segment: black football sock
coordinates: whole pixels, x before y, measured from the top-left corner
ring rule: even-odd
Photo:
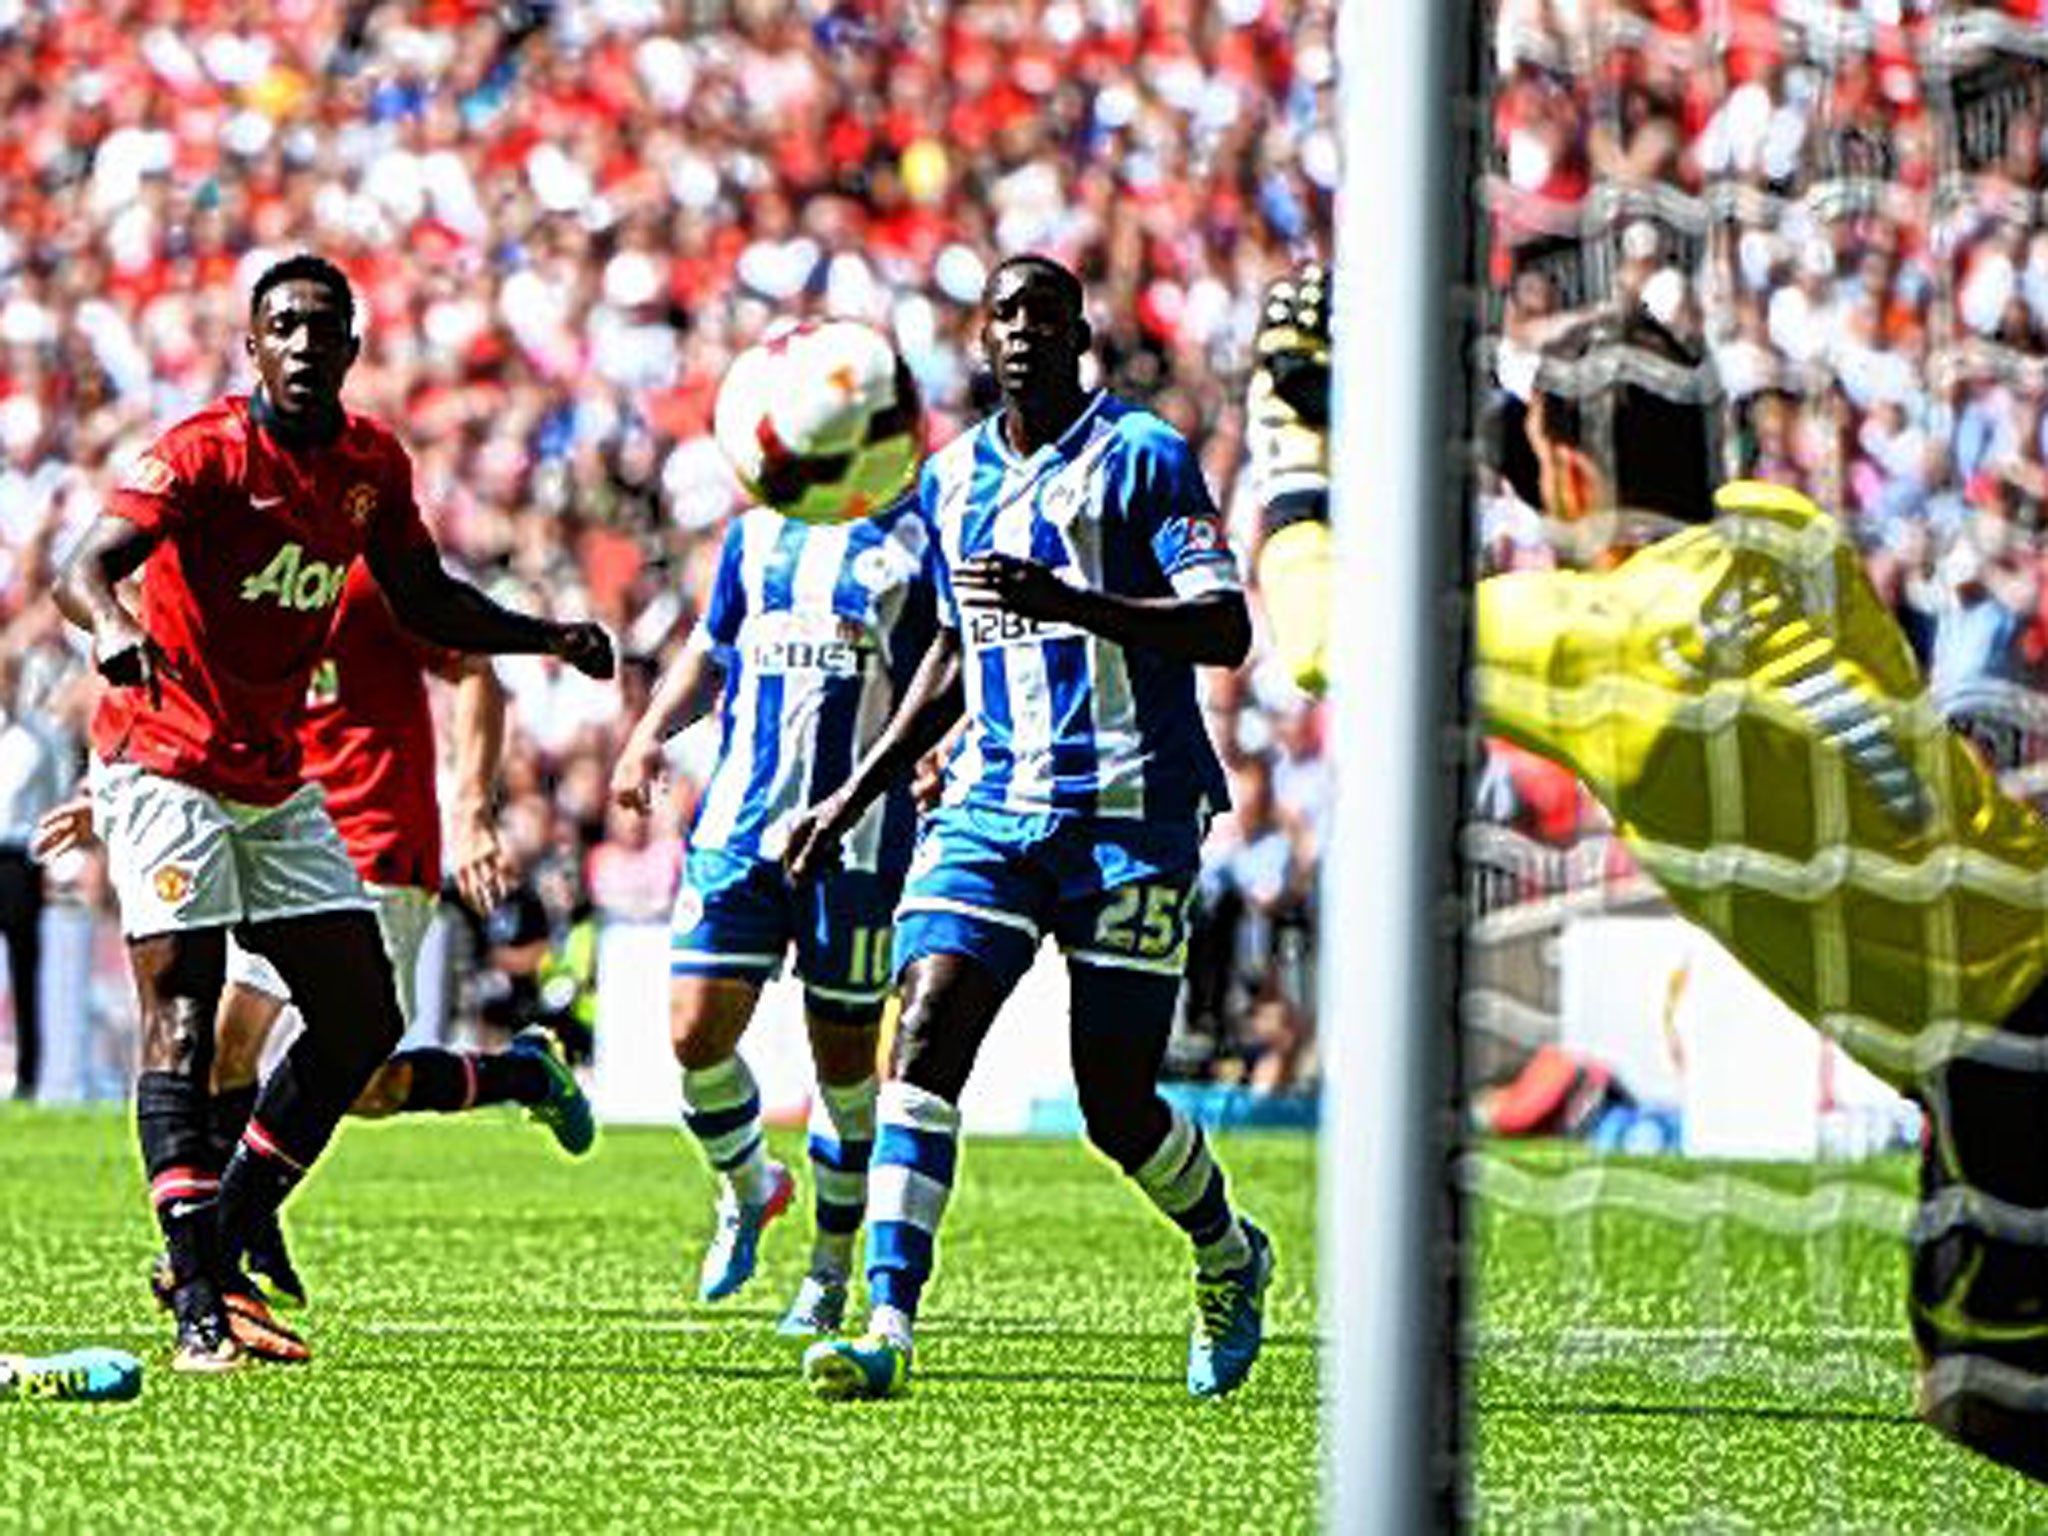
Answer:
[[[209,1096],[198,1081],[178,1073],[144,1071],[138,1078],[136,1106],[137,1127],[144,1166],[150,1181],[151,1198],[176,1283],[180,1285],[215,1274],[218,1261],[217,1227],[220,1165],[211,1142]]]
[[[327,1145],[344,1114],[382,1058],[361,1050],[339,1059],[323,1051],[311,1031],[302,1034],[265,1083],[236,1150],[220,1179],[222,1256],[228,1268],[239,1269],[244,1254],[273,1230],[279,1208]]]
[[[227,1270],[239,1272],[250,1249],[263,1246],[276,1226],[278,1210],[304,1175],[308,1165],[284,1149],[264,1129],[260,1118],[253,1118],[222,1178],[220,1218],[222,1252]]]
[[[404,1052],[391,1059],[409,1069],[410,1085],[402,1110],[454,1113],[486,1105],[508,1102],[531,1105],[546,1098],[550,1085],[544,1065],[524,1051],[490,1055],[427,1048]]]
[[[224,1169],[240,1141],[253,1112],[260,1090],[259,1083],[253,1082],[232,1088],[216,1090],[212,1096],[210,1139],[216,1169]]]

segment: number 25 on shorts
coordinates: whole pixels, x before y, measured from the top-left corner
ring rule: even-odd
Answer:
[[[1175,884],[1129,884],[1110,891],[1097,920],[1095,943],[1105,950],[1151,959],[1165,959],[1178,953],[1182,943],[1187,892]]]

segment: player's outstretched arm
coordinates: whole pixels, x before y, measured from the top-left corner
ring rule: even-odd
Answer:
[[[839,790],[808,810],[793,824],[782,862],[791,879],[799,882],[813,877],[832,865],[840,840],[876,798],[912,773],[920,758],[940,743],[963,713],[964,703],[959,633],[943,626],[937,633],[889,723]]]
[[[503,759],[507,702],[504,687],[487,657],[466,656],[457,679],[453,725],[456,761],[454,840],[454,880],[465,902],[479,914],[489,913],[509,892],[512,878],[493,809],[498,765]]]
[[[160,653],[136,619],[118,597],[117,585],[139,569],[159,540],[159,534],[128,519],[109,514],[101,516],[86,533],[58,581],[53,595],[65,619],[92,635],[95,666],[109,684],[146,688],[158,702]]]
[[[611,678],[617,666],[611,640],[600,625],[586,622],[564,623],[519,613],[496,603],[472,585],[448,574],[432,544],[409,543],[394,551],[381,552],[373,545],[367,554],[373,574],[401,624],[432,644],[467,653],[553,655],[593,678]]]
[[[629,731],[612,774],[610,787],[615,802],[624,808],[645,815],[651,807],[653,783],[660,776],[663,740],[692,722],[709,706],[708,684],[717,670],[711,651],[711,643],[701,627],[691,632],[658,680],[644,712]]]
[[[1032,620],[1073,625],[1128,648],[1146,649],[1189,664],[1237,667],[1249,652],[1252,635],[1249,613],[1241,591],[1213,590],[1189,597],[1142,598],[1121,596],[1068,584],[1047,567],[1015,556],[988,554],[961,563],[952,577],[957,599],[964,609],[1001,609]]]

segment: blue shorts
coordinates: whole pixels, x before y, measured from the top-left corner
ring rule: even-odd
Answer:
[[[727,977],[762,984],[778,974],[788,947],[796,947],[795,972],[805,985],[807,1007],[815,1018],[865,1024],[877,1018],[891,985],[891,918],[900,882],[874,873],[834,870],[801,890],[791,886],[778,862],[716,850],[691,850],[672,916],[670,948],[671,976]]]
[[[976,806],[941,806],[923,825],[897,913],[895,947],[898,971],[924,955],[947,953],[967,955],[993,971],[1006,990],[1029,969],[1041,938],[1050,933],[1074,963],[1180,977],[1185,967],[1189,903],[1197,872],[1203,829],[1198,819],[1170,823],[1065,815],[1030,815]]]

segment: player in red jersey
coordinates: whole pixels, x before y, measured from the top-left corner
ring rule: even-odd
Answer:
[[[441,895],[441,814],[434,773],[436,753],[425,675],[439,675],[455,686],[457,888],[478,913],[489,912],[508,890],[509,877],[490,800],[503,744],[505,694],[487,660],[424,645],[399,626],[365,566],[357,564],[343,587],[325,657],[316,668],[300,736],[306,778],[322,788],[329,813],[375,907],[408,1028],[413,1022],[419,954]],[[524,1032],[502,1056],[423,1047],[401,1052],[380,1065],[349,1111],[370,1119],[410,1111],[456,1112],[509,1101],[526,1105],[572,1155],[588,1151],[596,1133],[589,1106],[551,1035],[538,1027]],[[290,1001],[288,987],[268,960],[239,944],[231,944],[212,1073],[212,1131],[217,1159],[226,1160],[246,1128],[258,1094],[261,1058]],[[245,1267],[275,1301],[304,1305],[307,1296],[277,1224],[251,1235]],[[48,812],[37,825],[36,855],[48,859],[92,837],[91,801],[83,795]],[[168,1260],[161,1257],[151,1277],[159,1296],[168,1299]]]
[[[325,791],[327,808],[377,908],[408,1028],[414,1017],[418,956],[439,899],[442,876],[440,807],[433,772],[435,750],[425,675],[430,672],[455,682],[457,888],[477,913],[488,913],[508,891],[509,880],[490,799],[503,744],[504,692],[487,660],[423,645],[400,627],[364,565],[356,566],[344,587],[326,657],[317,669],[301,735],[306,777]],[[572,1156],[588,1152],[595,1134],[590,1108],[552,1037],[538,1027],[522,1032],[508,1052],[492,1055],[427,1047],[399,1052],[380,1065],[350,1108],[353,1115],[375,1118],[411,1111],[458,1112],[510,1101],[528,1106]],[[253,1111],[261,1054],[287,1004],[288,988],[268,960],[238,944],[231,951],[213,1081],[216,1144],[231,1148]],[[275,1225],[252,1242],[248,1266],[277,1294],[303,1304],[306,1294]]]
[[[304,767],[298,737],[306,696],[351,565],[362,555],[400,623],[430,643],[461,651],[551,653],[595,677],[613,672],[611,641],[597,625],[557,623],[511,612],[445,572],[412,498],[409,456],[384,426],[343,408],[339,391],[358,353],[352,292],[339,269],[305,254],[269,267],[252,290],[248,348],[259,382],[250,396],[229,396],[170,430],[138,462],[68,564],[55,593],[67,618],[91,632],[96,665],[110,687],[92,727],[94,816],[106,841],[137,989],[143,1037],[136,1114],[142,1154],[174,1276],[175,1369],[223,1370],[250,1354],[303,1360],[305,1346],[274,1321],[240,1268],[250,1237],[267,1226],[403,1031],[403,1018],[368,896]],[[229,931],[275,966],[297,1002],[306,1027],[264,1087],[238,1146],[222,1168],[210,1136],[210,1076]],[[117,589],[141,571],[141,613],[130,612]]]

